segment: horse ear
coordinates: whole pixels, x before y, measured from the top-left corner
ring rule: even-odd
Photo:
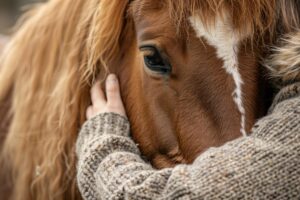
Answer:
[[[296,31],[299,28],[300,24],[300,1],[298,0],[292,0],[284,1],[286,0],[280,1],[282,0],[278,1],[277,0],[278,8],[278,16],[279,22],[278,28],[279,33],[287,33]]]

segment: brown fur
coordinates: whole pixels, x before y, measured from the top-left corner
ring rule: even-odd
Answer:
[[[128,14],[128,1],[110,0],[63,0],[52,0],[33,9],[28,13],[25,21],[13,38],[1,62],[2,67],[0,75],[0,97],[2,101],[13,87],[13,99],[11,108],[13,115],[9,132],[2,153],[2,159],[12,169],[14,185],[13,199],[80,199],[76,186],[74,145],[79,128],[85,120],[84,114],[89,102],[89,88],[99,74],[103,78],[108,71],[115,72],[120,76],[123,96],[132,125],[133,135],[143,151],[158,167],[171,166],[178,163],[190,162],[200,153],[211,146],[217,146],[239,136],[239,116],[231,100],[232,81],[220,70],[223,61],[216,59],[214,48],[200,42],[186,24],[186,17],[200,9],[199,15],[209,24],[217,13],[228,10],[232,13],[234,26],[239,32],[250,31],[252,41],[262,40],[268,33],[273,33],[278,23],[277,9],[288,10],[294,7],[278,5],[276,0],[204,1],[169,0],[161,1],[145,0],[133,1]],[[152,37],[159,29],[163,39],[155,42],[168,48],[174,60],[178,76],[173,76],[166,81],[159,79],[153,79],[142,71],[141,53],[137,50],[139,43],[143,40],[141,31],[147,26],[153,30]],[[255,102],[261,97],[257,94],[259,74],[257,48],[253,54],[250,41],[244,41],[239,57],[243,76],[246,80],[247,102],[245,102],[248,115],[247,130],[251,128],[254,121],[261,114],[257,109],[262,104]],[[284,19],[280,25],[288,29],[293,21],[297,21],[298,12],[291,16],[280,12]],[[190,33],[189,43],[183,35],[173,33],[179,30]],[[228,87],[213,84],[220,81],[228,83]],[[158,17],[161,23],[148,23]],[[197,75],[207,78],[200,80]],[[217,76],[207,76],[208,72]],[[154,16],[152,11],[157,11]]]

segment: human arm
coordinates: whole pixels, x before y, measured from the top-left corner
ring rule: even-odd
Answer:
[[[300,162],[300,153],[299,149],[300,143],[300,97],[295,97],[287,99],[281,98],[269,115],[259,121],[256,125],[251,136],[239,138],[218,148],[211,148],[198,157],[192,165],[179,165],[173,168],[157,170],[141,158],[139,150],[135,143],[129,137],[129,121],[123,116],[111,113],[98,114],[87,122],[82,129],[77,143],[78,167],[78,184],[84,199],[177,199],[181,198],[194,199],[208,199],[229,198],[233,199],[244,198],[256,198],[289,199],[298,197],[300,190],[299,186]],[[282,91],[279,95],[284,96]]]

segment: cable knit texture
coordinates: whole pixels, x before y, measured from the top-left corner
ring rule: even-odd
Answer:
[[[78,185],[85,200],[100,199],[231,199],[300,199],[300,82],[286,87],[280,91],[275,99],[269,115],[258,121],[254,127],[250,136],[237,139],[217,148],[211,148],[197,158],[192,165],[179,165],[174,168],[159,170],[153,169],[150,164],[141,159],[138,147],[129,137],[129,123],[126,118],[116,114],[108,113],[98,115],[84,124],[77,143],[77,154],[79,158],[78,167]]]

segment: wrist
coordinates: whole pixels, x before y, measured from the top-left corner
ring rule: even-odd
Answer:
[[[77,153],[81,152],[82,148],[82,146],[86,146],[86,144],[91,144],[99,139],[100,139],[101,136],[109,134],[122,136],[127,137],[129,137],[130,129],[130,125],[128,120],[127,117],[125,117],[116,113],[111,112],[108,112],[104,113],[100,113],[96,115],[84,123],[79,134],[79,136],[77,140]]]

